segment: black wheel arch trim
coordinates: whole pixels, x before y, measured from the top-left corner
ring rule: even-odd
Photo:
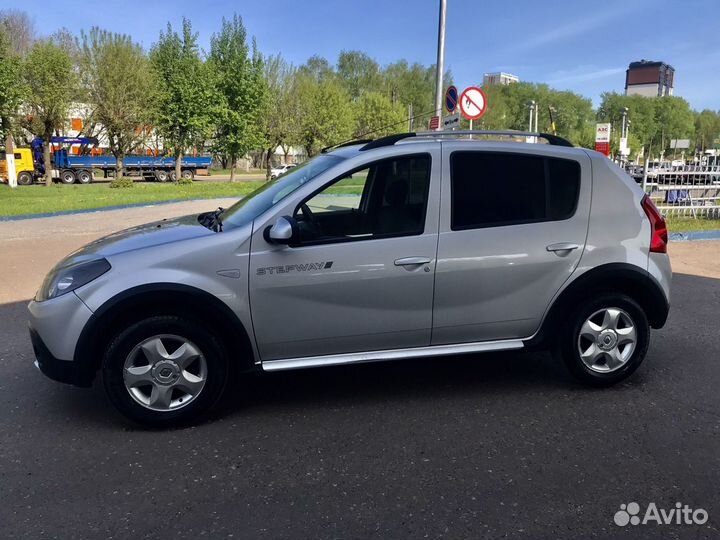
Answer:
[[[652,328],[658,329],[663,327],[669,314],[669,303],[662,288],[655,278],[646,270],[628,263],[609,263],[589,270],[570,282],[553,300],[552,304],[546,312],[539,330],[533,337],[526,342],[526,346],[532,348],[545,345],[553,333],[553,329],[563,320],[563,315],[574,307],[573,300],[581,296],[585,296],[596,287],[612,292],[613,288],[605,285],[609,279],[616,280],[626,286],[633,286],[632,290],[626,290],[621,287],[617,290],[635,299],[644,310]]]
[[[175,283],[153,283],[138,286],[128,289],[112,297],[93,313],[80,334],[74,354],[74,362],[77,366],[80,380],[92,382],[100,366],[104,342],[108,337],[108,327],[119,317],[127,316],[128,310],[148,302],[154,296],[161,296],[166,306],[172,306],[173,300],[193,298],[192,311],[194,316],[209,317],[208,324],[212,327],[220,326],[220,337],[228,347],[238,349],[251,356],[248,369],[254,369],[254,360],[250,334],[233,310],[226,304],[213,295],[196,287]],[[230,339],[235,334],[236,339]]]

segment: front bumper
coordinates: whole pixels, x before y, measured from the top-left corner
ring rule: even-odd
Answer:
[[[60,360],[54,357],[45,344],[37,332],[32,327],[29,329],[31,342],[36,359],[35,364],[42,373],[53,380],[64,383],[78,386],[89,387],[92,382],[92,376],[78,370],[78,364],[73,361]]]
[[[92,315],[90,310],[75,293],[71,292],[60,297],[42,302],[31,301],[28,305],[30,336],[39,369],[47,376],[58,381],[83,386],[90,386],[94,372],[88,375],[81,368],[75,358],[76,347],[82,331]]]

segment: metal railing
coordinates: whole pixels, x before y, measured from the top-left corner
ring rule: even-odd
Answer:
[[[646,190],[657,206],[665,215],[674,216],[702,217],[720,219],[720,167],[716,166],[709,167],[687,166],[673,168],[665,170],[650,170],[647,175]]]

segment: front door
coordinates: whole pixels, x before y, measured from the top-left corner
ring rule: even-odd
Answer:
[[[262,361],[281,359],[424,346],[431,344],[433,284],[438,235],[440,151],[390,158],[366,164],[328,183],[313,195],[293,202],[292,207],[278,209],[277,217],[291,213],[298,223],[299,239],[290,246],[268,244],[261,229],[254,232],[250,261],[250,297],[254,331]]]

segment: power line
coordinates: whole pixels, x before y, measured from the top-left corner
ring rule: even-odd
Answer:
[[[343,146],[356,141],[366,138],[370,135],[389,129],[390,129],[402,124],[406,124],[410,120],[431,116],[435,114],[434,109],[426,112],[418,114],[398,122],[377,128],[368,132],[365,132],[354,137],[337,143],[332,144],[322,149],[321,152],[325,152],[330,149],[340,146]]]

